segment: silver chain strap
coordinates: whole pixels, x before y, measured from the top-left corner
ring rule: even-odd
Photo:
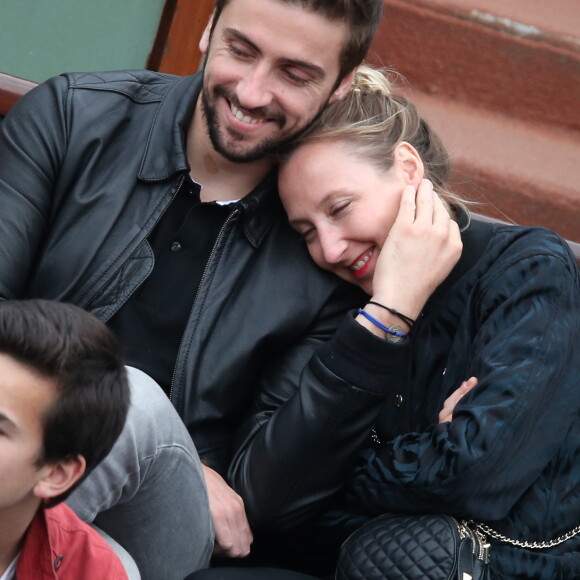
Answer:
[[[543,542],[532,542],[516,540],[505,536],[486,525],[479,523],[475,523],[475,525],[479,531],[490,537],[515,546],[532,549],[545,549],[553,547],[562,543],[572,538],[580,533],[580,525],[562,535],[555,539]]]

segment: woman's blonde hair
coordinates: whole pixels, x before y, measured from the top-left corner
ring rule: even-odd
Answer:
[[[383,170],[390,169],[394,161],[395,150],[400,143],[407,142],[416,149],[424,165],[425,177],[433,183],[435,190],[456,218],[459,207],[466,212],[465,201],[447,189],[447,182],[450,168],[448,154],[437,135],[419,114],[415,106],[403,96],[393,90],[394,85],[383,71],[361,64],[356,74],[350,91],[345,98],[336,101],[325,108],[319,118],[293,143],[292,148],[285,157],[289,157],[295,148],[314,141],[331,140],[345,141],[355,156]]]

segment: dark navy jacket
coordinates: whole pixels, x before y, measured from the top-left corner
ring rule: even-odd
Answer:
[[[549,230],[473,222],[463,235],[464,251],[460,262],[428,302],[405,345],[392,345],[366,332],[350,317],[320,355],[330,371],[364,388],[378,388],[382,383],[388,391],[387,400],[375,425],[381,444],[364,444],[353,473],[344,490],[344,503],[349,510],[371,516],[387,512],[443,512],[487,523],[508,537],[531,542],[551,540],[580,525],[580,284],[578,268],[565,242]],[[527,550],[492,541],[493,578],[580,579],[580,536],[548,550]],[[445,399],[470,376],[478,377],[480,383],[458,404],[451,423],[437,424],[437,417]]]

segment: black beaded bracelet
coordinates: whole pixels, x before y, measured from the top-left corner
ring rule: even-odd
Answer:
[[[416,321],[409,317],[399,312],[395,309],[384,305],[374,301],[369,301],[368,303],[382,308],[388,311],[395,316],[406,322],[411,328]]]

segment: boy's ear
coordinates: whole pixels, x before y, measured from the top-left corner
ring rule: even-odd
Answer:
[[[357,70],[356,68],[345,76],[330,97],[329,102],[330,103],[334,102],[341,99],[345,97],[351,89],[353,80]]]
[[[202,35],[199,42],[199,48],[202,54],[206,55],[208,50],[210,37],[214,18],[215,10],[211,15],[206,26]]]
[[[78,455],[73,458],[61,461],[51,465],[47,465],[42,468],[45,472],[42,477],[36,484],[33,489],[34,495],[42,499],[50,499],[64,493],[69,489],[85,474],[86,462],[84,456]]]
[[[406,142],[401,142],[397,147],[395,151],[395,161],[403,174],[403,177],[406,183],[418,187],[422,180],[424,175],[424,166],[421,158],[416,149],[410,144]]]

